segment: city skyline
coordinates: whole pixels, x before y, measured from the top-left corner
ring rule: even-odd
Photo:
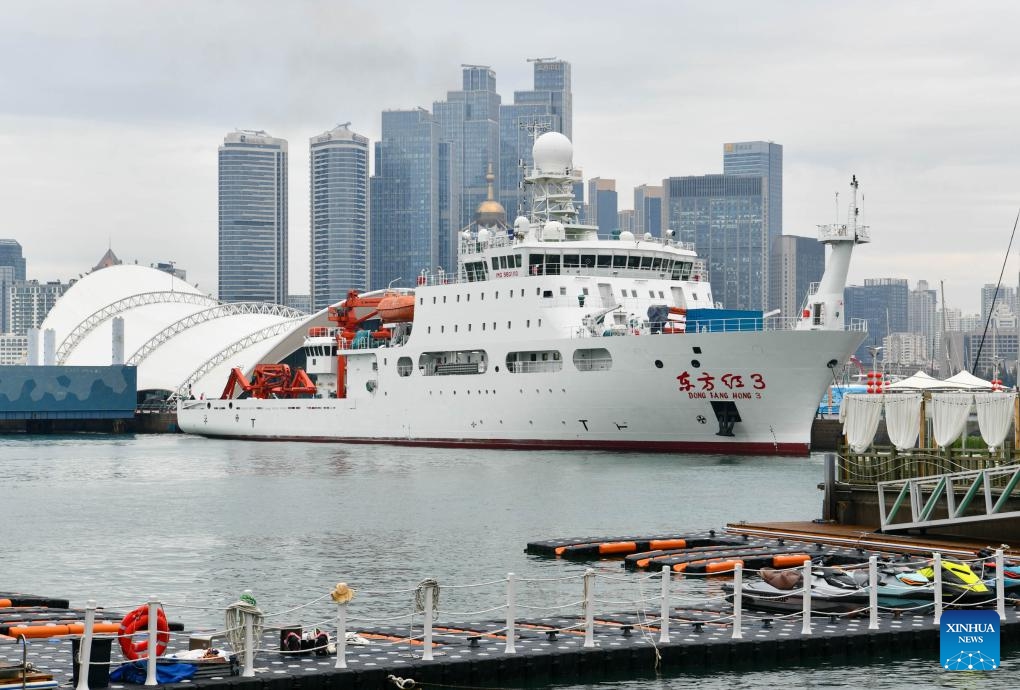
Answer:
[[[1018,49],[1007,29],[1019,13],[1006,4],[987,4],[980,16],[966,15],[949,3],[900,6],[862,3],[849,18],[846,6],[803,3],[782,8],[673,6],[658,8],[654,24],[606,4],[586,10],[586,42],[562,41],[564,28],[577,20],[568,10],[462,7],[449,3],[382,8],[307,2],[274,15],[275,42],[255,46],[244,36],[261,28],[269,4],[202,6],[206,22],[181,25],[181,4],[92,3],[71,8],[42,2],[11,9],[0,31],[0,55],[22,67],[4,75],[9,92],[21,94],[0,107],[7,159],[16,173],[0,193],[7,234],[23,243],[32,279],[65,280],[85,271],[98,247],[112,246],[129,261],[173,260],[189,268],[189,278],[211,292],[216,282],[216,163],[208,145],[236,126],[258,128],[295,143],[346,120],[372,141],[378,141],[381,110],[429,104],[459,84],[458,64],[475,61],[493,65],[503,96],[530,87],[533,67],[525,58],[555,56],[571,61],[576,164],[593,177],[615,178],[626,208],[632,188],[676,175],[719,174],[718,146],[731,141],[771,140],[784,143],[784,232],[810,236],[815,225],[846,216],[833,200],[853,172],[862,180],[865,219],[873,228],[873,243],[854,256],[849,282],[877,275],[946,282],[947,303],[968,313],[979,310],[979,285],[995,281],[1020,196],[1014,187],[1011,71]],[[308,212],[307,149],[295,145],[291,150],[290,290],[305,292],[308,281]],[[343,42],[331,41],[325,27],[339,21],[360,27]],[[605,51],[608,41],[641,30],[643,38],[622,51]],[[397,39],[410,31],[428,38],[416,49]],[[477,36],[480,26],[500,26],[484,43]],[[1006,277],[1017,275],[1017,258],[1011,257]],[[736,27],[730,19],[735,10],[746,20]]]

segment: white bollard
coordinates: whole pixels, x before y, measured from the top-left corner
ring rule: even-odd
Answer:
[[[738,562],[734,565],[733,582],[733,629],[731,639],[742,639],[742,564]]]
[[[812,562],[809,560],[804,563],[802,576],[803,580],[803,590],[802,635],[812,635],[811,624],[811,596]]]
[[[877,589],[878,585],[877,556],[872,555],[869,559],[869,629],[874,630],[879,628],[878,619],[878,594]]]
[[[504,652],[506,654],[515,654],[515,637],[516,591],[515,576],[512,572],[507,574],[507,603],[506,626],[506,642]]]
[[[243,667],[241,677],[255,677],[254,664],[254,648],[255,644],[253,628],[253,623],[254,619],[253,614],[244,611],[243,616],[244,650]]]
[[[594,593],[595,573],[594,569],[590,568],[586,570],[584,577],[585,590],[584,595],[585,623],[584,648],[594,648],[595,646],[593,635],[594,631]]]
[[[335,669],[346,669],[346,632],[347,610],[347,603],[337,603],[337,632]]]
[[[669,599],[670,595],[671,567],[667,565],[662,567],[661,576],[661,595],[660,618],[660,630],[659,643],[669,643],[670,639],[670,612],[671,608]]]
[[[943,607],[942,592],[941,561],[941,553],[933,553],[933,565],[934,622],[935,625],[940,625]]]
[[[145,686],[155,686],[158,684],[157,679],[157,662],[158,652],[157,648],[158,642],[158,617],[159,603],[155,595],[151,595],[148,604],[147,666]]]
[[[84,630],[79,649],[78,667],[79,671],[78,682],[75,690],[89,690],[88,679],[91,657],[91,649],[93,637],[96,603],[93,599],[86,602],[85,613]]]
[[[433,630],[433,597],[434,591],[431,585],[425,587],[424,626],[423,653],[422,660],[433,660],[432,640]]]
[[[1006,619],[1005,612],[1005,604],[1004,591],[1005,579],[1004,556],[1002,548],[995,551],[996,574],[996,607],[1000,620],[1004,621]]]

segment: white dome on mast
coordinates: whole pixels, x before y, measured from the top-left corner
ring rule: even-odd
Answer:
[[[533,147],[533,159],[536,170],[541,173],[564,175],[572,168],[572,144],[568,138],[559,132],[547,132],[537,138]]]

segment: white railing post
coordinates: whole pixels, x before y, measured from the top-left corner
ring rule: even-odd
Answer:
[[[878,593],[877,589],[878,585],[877,556],[873,555],[869,559],[869,629],[874,630],[879,628],[878,619]]]
[[[1004,584],[1005,579],[1003,550],[1000,548],[995,550],[996,576],[996,608],[1001,621],[1006,620],[1005,611]]]
[[[242,612],[243,619],[244,651],[243,660],[242,677],[255,677],[254,664],[254,648],[255,644],[253,627],[254,625],[254,617],[252,613],[246,611]],[[245,589],[245,593],[250,595],[250,591]]]
[[[670,639],[670,600],[671,567],[667,565],[662,567],[661,576],[661,594],[660,617],[660,630],[659,643],[669,643]]]
[[[76,690],[89,690],[88,679],[88,674],[90,669],[91,655],[91,650],[94,627],[96,603],[93,599],[86,602],[85,613],[84,630],[79,649],[78,668],[79,672]]]
[[[584,578],[584,599],[585,621],[584,648],[593,648],[595,645],[593,636],[594,630],[594,592],[595,572],[593,568],[588,568],[585,573]]]
[[[734,565],[733,582],[733,629],[731,639],[742,639],[742,564],[738,562]]]
[[[157,672],[158,618],[159,603],[155,595],[151,595],[148,602],[148,621],[147,666],[145,686],[157,686]]]
[[[506,625],[506,642],[504,652],[506,654],[515,654],[515,639],[516,591],[515,576],[512,572],[507,574],[507,602]]]
[[[337,625],[336,654],[335,669],[346,669],[346,633],[347,611],[347,603],[337,603]]]
[[[426,585],[425,589],[424,622],[423,651],[422,660],[433,660],[432,640],[433,632],[433,599],[434,591],[432,585]]]
[[[942,594],[941,559],[941,553],[933,553],[933,567],[934,623],[936,625],[940,625],[943,607]]]
[[[803,582],[803,594],[802,599],[803,603],[802,620],[802,635],[808,635],[812,634],[811,625],[811,591],[812,569],[812,562],[808,560],[804,563],[802,576]]]

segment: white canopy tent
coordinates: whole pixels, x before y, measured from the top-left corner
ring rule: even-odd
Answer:
[[[992,390],[993,387],[991,383],[976,376],[965,370],[963,370],[945,380],[945,383],[953,383],[959,385],[960,387],[975,390]]]

